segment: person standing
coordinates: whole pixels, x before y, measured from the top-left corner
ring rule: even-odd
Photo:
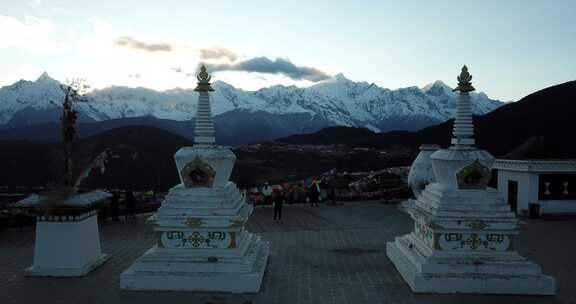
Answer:
[[[110,205],[112,217],[112,223],[119,222],[118,214],[119,210],[119,196],[117,192],[114,192],[112,197],[111,200]]]
[[[336,183],[335,179],[331,179],[329,182],[329,197],[332,205],[337,205],[336,200],[336,187],[335,183]]]
[[[320,187],[319,189],[318,183],[316,179],[314,179],[311,184],[309,193],[310,205],[313,207],[319,207],[318,200],[319,202],[320,191]]]
[[[274,220],[278,220],[281,221],[282,217],[282,211],[283,205],[285,202],[286,198],[283,192],[277,189],[274,189],[273,202],[274,200]]]
[[[255,201],[254,205],[257,206],[261,206],[265,203],[264,202],[263,196],[261,192],[257,192],[255,195],[254,200]]]
[[[132,190],[129,190],[126,195],[126,211],[125,218],[135,219],[136,204],[136,200],[134,194]]]
[[[306,205],[307,201],[307,193],[306,188],[303,183],[299,183],[301,184],[298,184],[297,193],[298,197],[297,199],[298,203],[302,205]]]
[[[297,189],[295,185],[289,185],[288,184],[287,189],[289,189],[286,195],[286,202],[288,205],[295,204],[297,201]]]
[[[273,190],[271,186],[266,182],[263,188],[262,189],[262,193],[264,197],[264,204],[267,205],[271,205],[272,203],[272,198]]]

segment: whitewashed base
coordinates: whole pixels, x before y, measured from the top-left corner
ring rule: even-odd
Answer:
[[[555,278],[541,274],[538,266],[527,261],[516,264],[502,262],[492,263],[490,266],[458,264],[455,259],[453,263],[439,264],[427,264],[426,260],[403,242],[403,236],[387,244],[387,255],[414,293],[437,293],[450,294],[459,293],[482,294],[506,294],[529,295],[555,295]],[[422,269],[435,269],[434,273],[425,273]],[[445,271],[438,271],[439,267]]]
[[[89,216],[80,220],[57,221],[47,220],[38,220],[36,226],[36,237],[35,244],[34,261],[33,265],[26,270],[26,276],[33,276],[76,277],[85,275],[102,264],[109,259],[108,255],[102,253],[101,249],[97,218],[96,212],[92,212]]]
[[[80,268],[72,268],[52,267],[48,267],[32,266],[26,269],[25,274],[26,276],[35,277],[79,277],[84,276],[104,263],[110,259],[110,256],[106,254],[102,254],[102,255],[91,261]]]
[[[414,204],[414,199],[410,199],[403,201],[397,205],[397,209],[402,212],[405,213],[409,214],[409,210],[411,209]]]
[[[270,244],[266,241],[261,241],[260,249],[256,255],[252,271],[244,273],[238,272],[207,272],[149,271],[136,270],[140,266],[138,261],[127,270],[120,275],[120,285],[122,289],[131,290],[159,290],[182,291],[203,291],[220,292],[243,293],[254,293],[259,292],[268,260],[270,249]],[[178,268],[178,265],[170,264],[168,259],[165,268]],[[155,255],[154,248],[147,252],[144,256]],[[191,268],[189,263],[180,263],[189,265],[183,265],[182,268]]]

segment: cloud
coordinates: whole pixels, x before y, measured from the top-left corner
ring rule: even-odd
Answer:
[[[255,78],[260,80],[267,81],[268,81],[268,78],[267,78],[263,76],[258,75],[256,76],[255,77]]]
[[[227,64],[215,64],[207,63],[206,65],[210,72],[227,71],[236,71],[255,72],[269,74],[281,74],[295,80],[308,80],[314,82],[316,82],[330,78],[330,76],[324,72],[318,69],[310,67],[297,66],[287,59],[283,58],[278,58],[275,60],[271,60],[266,57],[257,57],[239,62]]]
[[[43,50],[56,48],[58,43],[55,38],[56,32],[56,25],[50,20],[36,17],[28,15],[24,15],[22,19],[17,18],[0,14],[0,42],[0,48],[5,47],[12,47],[23,48],[33,50]]]
[[[230,61],[234,62],[238,58],[237,54],[232,51],[225,48],[219,47],[212,47],[208,48],[202,48],[198,50],[200,53],[200,59],[221,59],[226,58]]]
[[[147,42],[128,34],[121,35],[114,35],[114,46],[128,48],[150,52],[163,52],[188,56],[191,56],[190,52],[194,52],[197,57],[202,60],[219,60],[226,59],[230,62],[233,62],[237,60],[238,56],[234,51],[221,47],[217,46],[197,48],[184,44],[160,42]],[[108,35],[113,32],[116,32],[109,23],[106,22],[95,17],[90,19],[96,31]],[[178,73],[182,72],[174,69],[173,70]]]
[[[127,75],[131,78],[136,78],[138,79],[142,77],[141,73],[137,73],[139,72],[132,74]]]
[[[182,73],[183,71],[181,67],[174,67],[170,68],[170,69],[177,73]]]
[[[137,40],[129,36],[123,36],[116,39],[114,43],[118,46],[122,47],[126,47],[149,52],[170,52],[173,50],[173,46],[169,44],[162,42],[153,43],[149,43]]]
[[[63,7],[58,6],[56,7],[51,8],[52,12],[56,13],[57,14],[69,16],[72,15],[72,11],[70,9]]]
[[[35,9],[40,9],[44,4],[43,0],[34,0],[29,2],[28,1],[28,5]]]

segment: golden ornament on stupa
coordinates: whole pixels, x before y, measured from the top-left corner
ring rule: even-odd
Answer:
[[[211,77],[208,73],[205,65],[202,65],[199,73],[197,76],[198,81],[197,86],[193,91],[202,92],[214,91],[214,90],[210,85],[210,81]]]

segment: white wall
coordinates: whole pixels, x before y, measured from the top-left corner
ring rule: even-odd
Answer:
[[[509,171],[498,169],[498,189],[504,197],[506,202],[508,201],[508,181],[514,181],[518,182],[518,194],[517,213],[521,214],[524,208],[528,213],[528,204],[533,203],[538,201],[538,174],[530,174],[526,172]]]
[[[81,268],[91,261],[100,257],[101,253],[97,220],[97,216],[94,215],[77,222],[56,222],[38,221],[36,228],[36,239],[34,261],[34,266],[48,268],[52,267],[61,268]]]
[[[549,213],[547,214],[556,213],[576,213],[576,200],[546,200],[544,201],[540,201],[541,207],[541,213]]]
[[[539,175],[536,173],[509,171],[498,169],[498,189],[505,198],[506,202],[508,199],[508,181],[518,181],[518,208],[517,213],[521,215],[523,209],[528,210],[528,205],[531,203],[539,203],[541,207],[539,212],[551,214],[556,213],[576,213],[576,200],[538,200],[539,182]]]

